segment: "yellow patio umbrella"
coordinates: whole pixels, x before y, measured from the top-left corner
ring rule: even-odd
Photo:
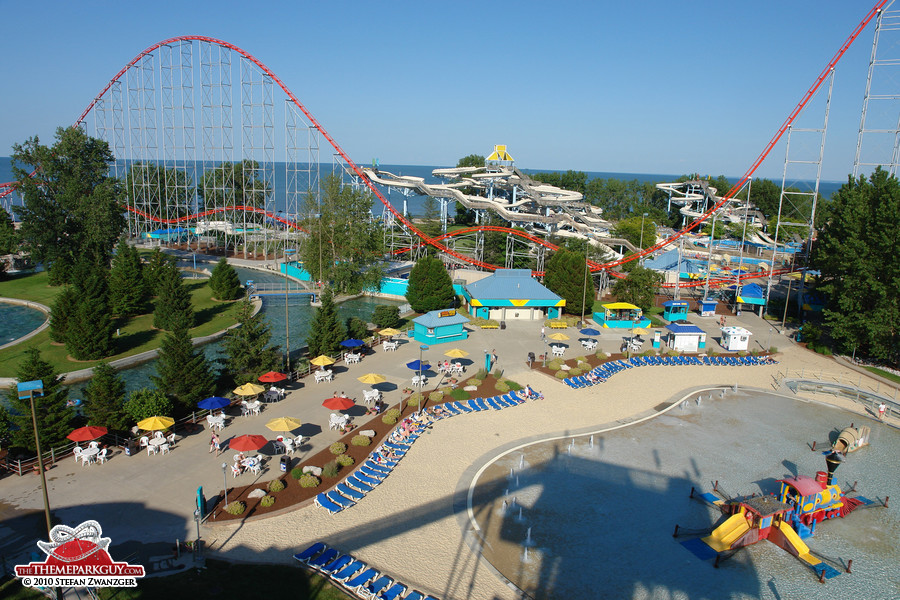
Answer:
[[[333,364],[335,360],[325,355],[320,355],[315,358],[310,360],[310,363],[319,366],[325,366]]]
[[[380,336],[381,335],[388,336],[392,336],[399,335],[403,332],[394,328],[386,328],[379,331]]]
[[[452,358],[463,358],[469,355],[469,353],[463,350],[455,348],[444,353],[445,356]]]
[[[384,375],[373,373],[368,373],[364,375],[357,378],[357,380],[365,384],[376,384],[381,383],[387,381]]]
[[[650,333],[647,329],[643,328],[634,328],[632,331],[634,335],[642,335]]]
[[[280,432],[285,432],[292,431],[300,427],[303,423],[299,420],[291,417],[280,417],[269,421],[266,425],[267,428],[273,431]]]
[[[561,333],[554,333],[547,336],[550,339],[557,341],[561,341],[568,340],[570,339],[568,335]]]
[[[164,416],[152,416],[137,423],[137,425],[140,429],[149,431],[166,430],[174,424],[174,419]]]
[[[265,391],[265,388],[262,386],[248,382],[232,391],[238,396],[252,396],[257,395]]]

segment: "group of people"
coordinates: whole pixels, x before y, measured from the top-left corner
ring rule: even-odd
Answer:
[[[526,385],[522,390],[525,399],[534,400],[543,399],[543,394],[532,389],[530,385]]]

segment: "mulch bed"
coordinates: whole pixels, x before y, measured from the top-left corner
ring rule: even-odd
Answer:
[[[310,502],[320,493],[328,491],[357,469],[395,427],[382,422],[382,415],[370,416],[369,421],[361,422],[367,417],[357,417],[356,422],[357,426],[338,440],[347,445],[346,454],[354,459],[354,464],[340,469],[336,478],[321,478],[321,483],[315,488],[303,488],[289,473],[280,473],[280,455],[271,456],[267,464],[268,471],[255,484],[230,487],[228,491],[228,502],[242,501],[247,507],[242,515],[232,515],[224,511],[224,496],[220,491],[210,512],[211,516],[210,523],[274,516],[289,508],[295,508]],[[291,468],[303,467],[308,465],[322,467],[336,457],[326,448],[300,462],[293,458]],[[472,398],[493,396],[498,393],[495,388],[497,380],[489,375],[475,391],[467,392]],[[370,446],[353,446],[350,441],[363,430],[375,430]],[[275,498],[274,505],[267,507],[260,506],[260,498],[247,497],[255,489],[262,489]],[[278,478],[286,485],[282,491],[271,493],[267,491],[268,482]],[[404,407],[401,419],[410,415],[416,410],[407,406],[404,395]],[[426,402],[426,408],[456,399],[445,395],[439,403]],[[468,383],[461,381],[456,388],[461,390]],[[438,388],[433,388],[422,392],[426,395]],[[400,408],[396,405],[388,408]]]

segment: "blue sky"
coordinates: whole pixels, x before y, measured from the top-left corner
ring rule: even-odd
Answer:
[[[521,168],[644,173],[742,175],[871,5],[835,0],[732,2],[501,2],[177,2],[0,2],[5,28],[0,40],[3,91],[0,95],[0,155],[7,155],[12,144],[36,134],[49,143],[56,126],[71,124],[117,71],[144,48],[172,36],[194,34],[221,38],[253,54],[274,71],[355,161],[363,163],[449,165],[468,153],[488,154],[494,144],[505,143]],[[836,74],[822,178],[841,181],[851,171],[874,27],[872,23],[840,62]],[[780,145],[758,174],[780,181],[785,149]],[[819,127],[825,110],[820,102],[805,116]]]

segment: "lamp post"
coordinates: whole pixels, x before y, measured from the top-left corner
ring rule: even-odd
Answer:
[[[49,534],[52,528],[44,464],[40,442],[34,400],[35,393],[42,397],[44,393],[43,384],[42,380],[34,380],[17,384],[18,397],[23,400],[26,394],[29,399],[37,457],[37,465],[41,478],[41,484],[43,497],[45,517],[49,540]]]
[[[227,499],[227,467],[228,467],[227,463],[223,462],[222,465],[223,473],[223,477],[224,487],[223,485],[224,493],[224,505],[227,509],[228,504]]]
[[[641,227],[640,236],[639,249],[639,253],[643,253],[643,244],[642,244],[644,229],[644,219],[649,215],[646,212],[642,214]],[[643,264],[643,255],[640,260],[640,264]]]
[[[289,318],[289,292],[288,264],[287,257],[288,251],[285,244],[283,254],[283,264],[285,280],[285,319],[286,341],[286,367],[289,378],[291,373],[290,356]]]
[[[424,385],[422,384],[422,380],[423,352],[429,349],[428,345],[424,345],[420,345],[419,373],[419,386],[422,391],[420,399],[419,408],[420,412],[423,408],[424,402]]]
[[[770,326],[767,338],[767,344],[764,350],[769,351],[767,350],[771,347],[770,343],[771,341],[771,337],[773,330]]]

